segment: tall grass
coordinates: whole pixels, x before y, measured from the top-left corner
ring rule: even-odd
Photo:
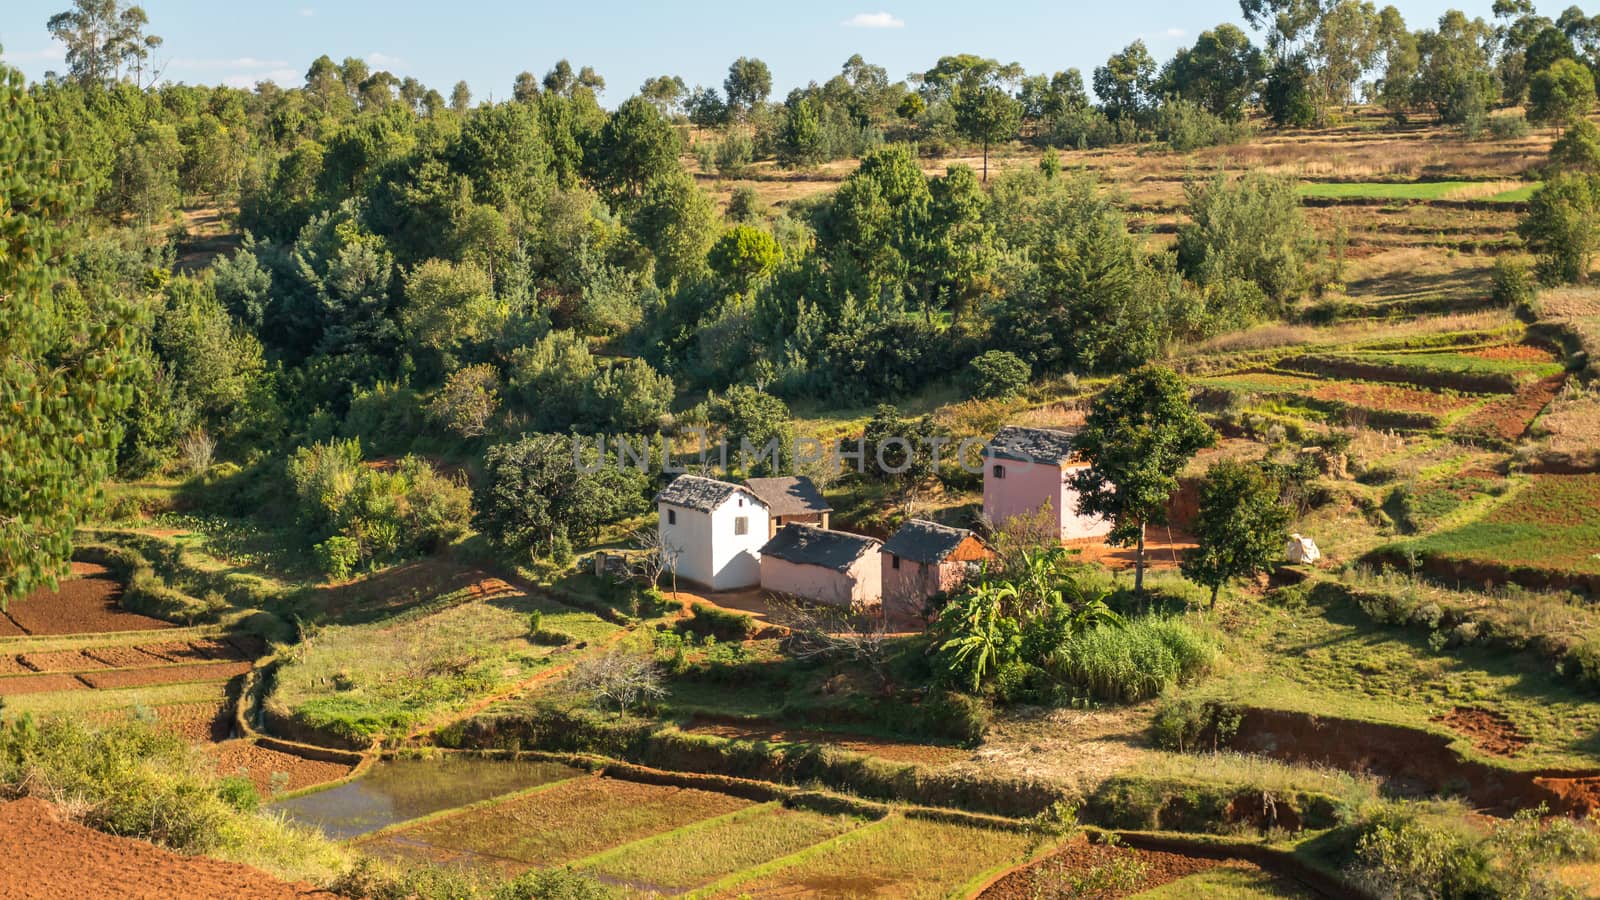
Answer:
[[[1123,627],[1099,626],[1066,639],[1053,655],[1049,668],[1074,688],[1095,699],[1118,702],[1135,702],[1156,696],[1172,685],[1189,682],[1210,669],[1218,652],[1210,639],[1178,619],[1153,617],[1131,621]]]

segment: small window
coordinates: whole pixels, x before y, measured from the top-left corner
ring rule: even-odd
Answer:
[[[734,533],[737,535],[744,535],[748,534],[748,517],[742,516],[734,518]]]
[[[1005,467],[999,464],[993,465],[993,474],[996,479],[1004,479],[1006,475]]]
[[[671,509],[667,510],[667,523],[670,525],[676,524],[676,511]]]
[[[900,568],[901,559],[896,555],[891,554],[891,568],[897,570]]]
[[[737,504],[740,508],[744,506],[744,498],[741,496],[737,498]]]

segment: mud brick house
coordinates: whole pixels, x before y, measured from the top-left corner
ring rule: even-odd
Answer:
[[[964,584],[972,569],[994,555],[972,531],[911,518],[881,548],[882,598],[885,613],[907,617],[919,617],[926,600],[936,595],[957,590]]]
[[[824,529],[830,528],[831,508],[811,479],[804,476],[748,478],[744,484],[767,505],[769,513],[769,540],[783,526],[792,522],[815,525]]]
[[[872,538],[795,523],[784,525],[759,551],[761,587],[765,590],[816,602],[842,606],[878,606],[881,596],[881,565],[879,559],[880,542]]]
[[[1071,541],[1104,537],[1111,531],[1111,523],[1099,517],[1081,516],[1076,513],[1078,495],[1069,482],[1070,475],[1088,466],[1075,454],[1072,432],[1051,429],[1005,426],[990,441],[985,453],[983,508],[985,516],[999,528],[1016,517],[1035,516],[1048,506],[1049,524],[1058,529],[1060,541]]]
[[[760,548],[770,538],[768,506],[746,486],[687,474],[679,476],[657,495],[658,525],[664,550],[673,555],[677,576],[715,591],[752,587],[761,583]]]

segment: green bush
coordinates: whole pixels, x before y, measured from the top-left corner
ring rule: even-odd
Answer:
[[[990,350],[972,359],[969,364],[968,378],[972,395],[979,399],[1006,399],[1017,395],[1027,387],[1032,373],[1030,365],[1012,352],[1002,350]]]
[[[1063,681],[1068,688],[1092,699],[1117,702],[1135,702],[1155,697],[1169,687],[1192,680],[1209,669],[1217,652],[1213,644],[1186,624],[1175,619],[1149,618],[1137,620],[1120,627],[1102,625],[1067,638],[1046,662],[1045,668]]]
[[[342,580],[349,577],[360,560],[360,546],[354,539],[340,535],[334,535],[313,547],[319,568],[330,580]]]
[[[745,641],[755,634],[757,625],[753,617],[747,614],[729,611],[699,603],[693,603],[690,617],[677,622],[675,627],[678,632],[695,635],[701,638],[711,637],[719,641]]]
[[[1511,113],[1489,117],[1487,121],[1489,135],[1496,140],[1509,140],[1527,137],[1531,129],[1529,123],[1523,115]]]
[[[1536,297],[1536,286],[1531,267],[1521,259],[1513,256],[1501,256],[1495,259],[1491,296],[1496,303],[1521,310],[1530,308]]]
[[[1200,701],[1184,698],[1165,701],[1158,709],[1152,723],[1152,736],[1155,744],[1160,748],[1177,752],[1189,752],[1208,740],[1213,750],[1228,744],[1237,733],[1242,717],[1241,711],[1232,705],[1214,701]]]

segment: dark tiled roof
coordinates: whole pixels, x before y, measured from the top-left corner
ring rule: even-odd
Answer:
[[[883,552],[918,562],[930,563],[940,561],[953,552],[973,533],[965,529],[947,526],[924,520],[912,519],[905,522],[902,526],[883,546]]]
[[[1027,462],[1062,463],[1075,455],[1073,444],[1074,433],[1069,431],[1015,426],[1004,426],[989,443],[986,454],[991,457]]]
[[[838,571],[845,571],[864,554],[876,551],[880,544],[876,539],[848,533],[823,529],[799,523],[791,523],[784,526],[760,551],[763,556],[769,555],[792,563],[821,566]]]
[[[713,511],[736,492],[743,492],[754,498],[754,494],[740,485],[695,475],[684,474],[679,476],[656,496],[656,501],[703,511]]]
[[[743,483],[768,506],[770,514],[774,516],[789,516],[832,512],[831,508],[811,479],[805,476],[788,476],[784,477],[750,478]]]

